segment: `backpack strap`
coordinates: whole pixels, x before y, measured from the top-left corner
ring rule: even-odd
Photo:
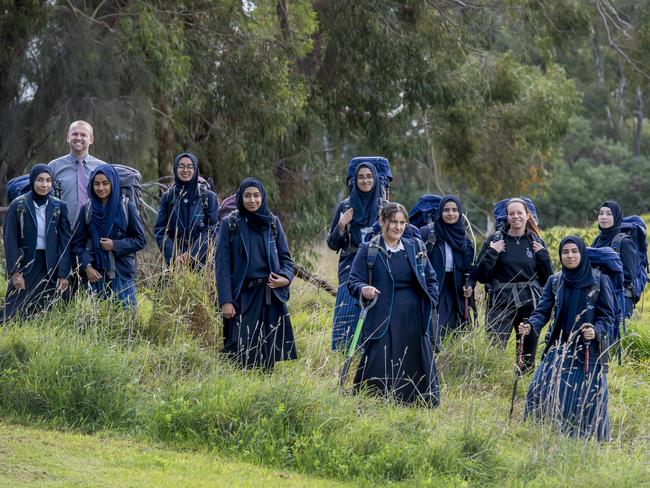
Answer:
[[[92,214],[91,204],[90,199],[85,205],[83,211],[84,209],[85,217],[85,221],[87,225],[90,225]]]
[[[278,239],[278,227],[277,223],[278,221],[278,217],[274,216],[273,222],[271,224],[271,232],[272,238],[276,243]]]
[[[429,222],[427,223],[427,227],[429,231],[427,238],[426,247],[426,249],[429,254],[432,253],[435,247],[437,239],[434,228],[434,222]]]
[[[53,210],[53,214],[55,221],[55,225],[58,230],[58,225],[60,220],[61,210],[61,201],[57,198],[52,196],[51,200],[54,206]]]
[[[229,229],[230,241],[232,242],[238,230],[239,224],[239,211],[234,209],[228,216],[228,225]]]
[[[20,238],[24,240],[24,217],[26,210],[26,198],[24,195],[21,195],[16,199],[17,205],[16,209],[17,213],[19,222],[20,234]]]
[[[627,233],[622,232],[618,234],[613,238],[612,242],[612,246],[611,246],[613,250],[620,254],[620,249],[622,241],[626,238],[630,238],[630,237]]]
[[[123,212],[124,212],[125,220],[125,224],[128,229],[129,219],[129,213],[128,204],[130,200],[127,194],[123,192],[120,200]]]
[[[555,298],[556,303],[557,301],[557,295],[560,283],[562,279],[562,271],[558,271],[560,272],[553,274],[551,278],[552,282],[552,289],[553,295]]]
[[[198,187],[199,192],[199,196],[201,200],[204,213],[207,217],[209,205],[207,187],[206,189],[207,184],[199,184]]]
[[[367,260],[367,264],[369,280],[369,285],[372,285],[372,281],[373,269],[376,263],[377,258],[380,248],[380,240],[381,236],[377,235],[371,239],[368,251]]]

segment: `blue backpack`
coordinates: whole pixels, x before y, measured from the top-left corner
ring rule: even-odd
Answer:
[[[30,191],[29,176],[28,174],[13,178],[7,182],[6,191],[8,203],[10,203],[14,200],[19,196],[24,194]]]
[[[507,206],[511,198],[507,198],[496,203],[493,209],[493,216],[495,220],[497,229],[504,228],[507,223]],[[538,215],[534,204],[532,200],[526,197],[522,198],[526,203],[530,212],[534,218],[536,222],[539,222]]]
[[[346,181],[348,186],[354,184],[354,178],[356,174],[357,168],[361,163],[365,163],[372,164],[376,169],[380,181],[379,182],[382,188],[383,198],[388,199],[390,194],[390,187],[393,177],[389,162],[386,158],[377,156],[364,156],[351,159],[348,164],[348,172]]]
[[[612,244],[612,248],[619,254],[622,240],[630,237],[638,249],[639,264],[637,268],[633,273],[632,288],[631,290],[632,298],[636,303],[643,293],[645,286],[648,281],[648,257],[647,230],[646,225],[641,217],[635,215],[624,218],[621,227],[621,233],[614,237]]]
[[[621,335],[621,328],[625,336],[625,306],[623,265],[618,253],[609,247],[595,248],[591,247],[587,247],[587,253],[593,270],[594,280],[589,297],[590,304],[595,307],[597,302],[600,291],[600,276],[603,274],[608,278],[611,285],[614,297],[614,302],[615,320],[611,330],[607,332],[610,340],[618,344],[618,363],[621,364],[621,347],[620,343]],[[561,281],[561,271],[552,277],[552,287],[555,297]]]
[[[427,194],[420,197],[415,205],[409,214],[409,222],[416,227],[421,228],[434,221],[436,217],[442,197],[434,194]]]

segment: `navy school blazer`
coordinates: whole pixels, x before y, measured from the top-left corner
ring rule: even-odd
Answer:
[[[380,247],[375,265],[373,269],[373,286],[381,292],[375,305],[368,313],[364,324],[363,333],[364,340],[375,340],[380,338],[387,332],[394,306],[400,305],[393,302],[394,296],[393,280],[385,251],[384,241],[380,238]],[[422,298],[422,316],[425,318],[422,323],[422,331],[426,336],[433,337],[431,316],[438,303],[438,289],[435,271],[425,254],[424,260],[418,259],[419,249],[414,239],[402,237],[402,241],[412,269],[416,275],[419,286],[417,291]],[[361,289],[365,286],[370,286],[367,259],[370,243],[362,243],[355,257],[350,274],[348,285],[351,295],[358,299],[361,295]]]
[[[196,259],[204,264],[207,252],[207,247],[209,239],[216,236],[216,227],[218,223],[218,203],[216,194],[212,191],[206,189],[207,205],[207,214],[203,208],[203,203],[198,190],[189,212],[190,222],[185,222],[181,217],[175,203],[170,205],[170,201],[174,201],[174,192],[172,188],[164,193],[161,198],[156,222],[154,228],[154,235],[158,246],[164,256],[165,262],[169,264],[173,256],[175,245],[185,250],[175,242],[177,235],[182,236],[186,229],[190,229],[190,238],[192,246],[187,251]]]
[[[146,240],[144,228],[134,204],[128,201],[128,225],[125,233],[114,225],[108,237],[113,240],[114,244],[115,272],[124,280],[135,280],[136,271],[135,254],[146,246]],[[94,264],[94,254],[92,249],[87,249],[87,245],[90,238],[90,229],[86,221],[86,207],[91,204],[90,200],[81,208],[73,236],[73,249],[80,262],[82,271],[90,264]]]
[[[466,246],[464,252],[457,251],[452,248],[452,252],[454,261],[454,287],[456,291],[456,300],[458,304],[459,310],[463,310],[464,302],[463,288],[465,281],[464,273],[469,273],[469,286],[475,287],[475,281],[472,277],[472,264],[474,256],[474,251],[472,243],[466,238]],[[439,277],[439,283],[441,288],[446,276],[445,269],[445,254],[444,241],[438,238],[433,249],[428,255],[437,277]],[[428,226],[420,227],[420,233],[422,237],[422,241],[426,244],[429,237],[430,230]]]
[[[240,216],[238,219],[237,228],[231,240],[231,231],[228,218],[224,218],[221,222],[219,232],[216,256],[216,279],[219,305],[222,306],[227,303],[235,303],[241,292],[249,264],[248,235],[251,231],[246,223],[246,219]],[[277,230],[277,242],[273,237],[270,227],[263,232],[268,260],[268,266],[270,271],[285,277],[291,282],[294,276],[294,263],[291,256],[284,231],[277,216],[274,216]],[[281,302],[287,302],[290,295],[289,286],[271,290]]]
[[[21,238],[20,225],[20,219],[18,215],[18,199],[12,201],[5,217],[4,228],[4,243],[6,262],[6,270],[8,275],[19,272],[25,274],[30,273],[36,252],[37,230],[37,223],[34,204],[31,191],[24,195],[25,203],[25,212],[23,216],[23,238]],[[61,278],[65,278],[69,275],[71,266],[70,225],[65,203],[51,195],[48,200],[46,211],[46,245],[45,254],[48,273]],[[60,209],[57,225],[55,211],[56,206]]]

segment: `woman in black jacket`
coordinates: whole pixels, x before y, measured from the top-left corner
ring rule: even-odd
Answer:
[[[520,334],[516,331],[517,324],[528,319],[538,303],[542,289],[553,272],[550,256],[540,236],[538,228],[524,200],[514,197],[507,204],[507,224],[504,230],[499,230],[492,236],[487,238],[481,250],[474,273],[476,280],[488,286],[489,298],[486,328],[492,341],[504,349],[514,328],[516,332],[517,340],[521,340]],[[529,335],[524,338],[523,353],[523,372],[531,371],[534,366],[537,344],[536,339]]]

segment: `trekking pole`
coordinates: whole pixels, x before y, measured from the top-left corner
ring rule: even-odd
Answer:
[[[465,294],[465,287],[466,289],[469,285],[469,281],[470,275],[469,273],[464,273],[464,283],[463,288],[465,311],[465,322],[468,323],[469,321],[469,299]]]
[[[586,340],[585,341],[585,363],[584,370],[585,376],[587,376],[589,372],[589,347],[590,341]]]
[[[519,379],[522,374],[523,351],[524,339],[525,335],[521,334],[518,342],[517,349],[517,360],[516,364],[515,377],[511,399],[511,404],[508,419],[511,419],[513,413],[517,390],[518,384]]]
[[[374,298],[369,302],[367,306],[363,307],[363,294],[360,298],[360,304],[362,309],[359,316],[352,341],[348,350],[347,356],[344,362],[341,372],[339,382],[339,386],[342,391],[344,388],[345,384],[354,353],[355,353],[359,339],[368,311],[374,307],[378,299],[378,294],[376,294]]]

